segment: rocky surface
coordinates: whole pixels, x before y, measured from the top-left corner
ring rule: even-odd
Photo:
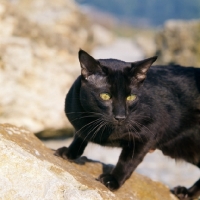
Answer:
[[[91,25],[86,17],[81,12],[77,5],[71,0],[49,0],[47,4],[45,0],[29,0],[7,1],[1,0],[0,3],[0,93],[0,121],[3,123],[10,123],[29,128],[32,132],[37,132],[49,129],[62,129],[69,125],[64,114],[64,101],[67,91],[80,72],[77,54],[80,47],[86,50],[91,50],[95,43],[102,43],[97,41],[97,37],[94,37],[94,32]]]
[[[163,30],[158,33],[156,37],[156,54],[158,55],[158,59],[157,63],[163,64],[174,63],[179,64],[185,66],[193,66],[200,67],[200,21],[174,21],[173,20],[166,22],[166,23]]]
[[[176,199],[165,186],[140,175],[134,173],[130,179],[126,182],[122,188],[115,192],[110,191],[100,183],[95,180],[102,171],[103,168],[109,170],[109,166],[83,158],[79,160],[77,164],[66,161],[53,155],[53,151],[49,149],[30,132],[23,128],[19,128],[15,126],[7,124],[0,124],[0,154],[1,166],[0,174],[1,178],[0,183],[0,199],[44,199],[48,200],[59,199],[75,200],[84,199],[82,200],[114,199],[153,200],[171,200]]]
[[[166,185],[170,188],[173,188],[180,185],[187,187],[191,187],[197,180],[200,175],[200,169],[195,166],[190,164],[183,161],[177,161],[169,157],[163,155],[161,151],[157,150],[152,153],[148,153],[145,157],[141,164],[136,168],[136,172],[152,179],[152,180],[160,182]],[[111,164],[115,165],[119,157],[121,150],[120,148],[114,148],[106,147],[91,143],[89,143],[84,151],[83,155],[91,159],[100,161],[107,164]],[[63,146],[67,146],[68,147],[72,141],[71,137],[67,139],[53,140],[43,140],[43,143],[48,147],[52,149],[57,149]]]

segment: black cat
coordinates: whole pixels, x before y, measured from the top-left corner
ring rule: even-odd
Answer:
[[[76,130],[75,136],[72,144],[68,147],[62,147],[56,151],[56,155],[60,156],[66,159],[72,160],[81,156],[89,141],[102,145],[112,147],[117,146],[123,148],[117,164],[110,174],[101,174],[98,180],[111,190],[116,190],[128,179],[147,153],[152,150],[156,149],[160,149],[164,154],[176,159],[181,159],[193,164],[200,168],[200,69],[191,67],[171,66],[154,66],[150,67],[157,57],[149,58],[141,61],[130,63],[114,59],[102,59],[96,60],[84,51],[80,49],[79,54],[79,58],[81,66],[81,74],[73,84],[66,98],[65,112],[68,118]],[[200,178],[191,188],[177,187],[172,191],[181,199],[192,199],[200,194]]]

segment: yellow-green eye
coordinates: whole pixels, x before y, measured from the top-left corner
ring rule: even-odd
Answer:
[[[108,93],[101,93],[100,95],[101,99],[105,100],[105,101],[110,99],[111,97],[112,96]]]
[[[136,99],[136,95],[132,94],[127,97],[127,101],[134,101]]]

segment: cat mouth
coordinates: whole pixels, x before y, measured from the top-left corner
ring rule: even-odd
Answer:
[[[125,119],[114,119],[114,123],[116,126],[120,126],[124,125],[124,123]]]
[[[117,122],[119,123],[114,123],[115,130],[116,129],[117,129],[120,130],[118,129],[123,130],[124,126],[124,123],[122,122]]]
[[[122,131],[126,130],[125,124],[122,122],[118,123],[115,123],[114,125],[115,129],[114,127],[115,130]]]
[[[117,125],[120,126],[122,126],[124,121],[118,121]]]

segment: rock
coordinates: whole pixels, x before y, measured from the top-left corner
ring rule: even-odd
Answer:
[[[2,64],[0,71],[0,116],[1,122],[6,122],[16,124],[20,126],[23,125],[36,132],[49,128],[54,128],[56,129],[65,127],[68,124],[64,113],[64,101],[66,93],[76,77],[75,73],[79,74],[78,63],[74,62],[70,62],[70,58],[65,52],[61,56],[59,51],[45,47],[39,47],[35,45],[28,39],[16,37],[0,38],[0,57]]]
[[[144,56],[144,58],[148,58],[154,56],[155,56],[156,49],[155,36],[151,35],[150,36],[142,35],[140,36],[136,36],[135,41],[137,45],[138,49],[139,49],[143,52]]]
[[[94,44],[93,38],[93,34],[90,29],[91,24],[89,22],[87,17],[82,13],[80,9],[73,0],[66,1],[64,0],[49,0],[47,5],[46,0],[33,0],[35,1],[27,0],[19,0],[17,5],[18,11],[24,15],[30,22],[36,24],[42,31],[38,32],[35,30],[31,30],[30,27],[23,23],[19,23],[17,28],[15,34],[19,36],[25,36],[25,34],[38,42],[47,44],[50,47],[55,47],[61,49],[66,50],[71,54],[77,55],[77,50],[80,48],[84,48],[89,51]]]
[[[114,192],[109,191],[104,185],[95,180],[102,171],[102,168],[108,170],[110,167],[101,163],[92,161],[85,158],[79,159],[78,164],[69,162],[53,155],[53,151],[49,149],[31,133],[26,129],[7,124],[0,124],[0,158],[1,162],[0,167],[1,168],[0,173],[1,180],[0,181],[0,199],[41,199],[52,200],[56,199],[77,200],[81,199],[84,200],[116,199],[151,200],[174,200],[176,199],[165,186],[157,182],[151,181],[150,179],[134,173],[132,176],[118,191]]]
[[[165,25],[163,30],[158,33],[156,37],[156,49],[158,57],[158,61],[157,63],[163,64],[174,63],[179,64],[185,66],[193,66],[200,67],[200,21],[176,21],[170,20],[172,21],[167,21]]]
[[[100,46],[104,46],[111,45],[114,41],[114,37],[112,33],[112,32],[109,31],[109,30],[102,26],[97,24],[93,24],[91,28],[92,32],[93,32],[94,40],[95,40],[97,45]]]
[[[0,121],[3,123],[10,123],[25,127],[34,132],[39,132],[48,129],[63,129],[70,126],[64,114],[64,102],[65,96],[73,82],[80,72],[80,67],[77,56],[79,48],[90,50],[95,43],[92,30],[90,30],[90,24],[85,16],[81,12],[77,5],[71,0],[49,0],[47,4],[45,0],[29,0],[7,1],[1,0],[0,3],[0,93]]]

